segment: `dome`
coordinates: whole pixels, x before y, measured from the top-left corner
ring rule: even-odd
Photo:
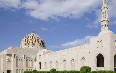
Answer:
[[[44,40],[40,38],[40,36],[34,33],[34,32],[32,33],[27,35],[22,39],[20,47],[23,48],[41,48],[41,49],[45,48],[45,44]]]

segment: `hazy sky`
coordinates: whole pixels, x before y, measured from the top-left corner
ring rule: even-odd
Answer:
[[[100,11],[102,4],[102,0],[0,0],[0,51],[1,51],[8,48],[8,47],[13,46],[19,47],[21,41],[24,36],[32,32],[32,28],[34,27],[35,28],[35,32],[44,39],[46,43],[47,49],[52,50],[59,50],[76,46],[89,42],[89,38],[93,36],[97,36],[100,31],[100,27],[101,11]],[[108,0],[109,14],[109,21],[110,19],[109,26],[110,30],[116,33],[116,0]]]

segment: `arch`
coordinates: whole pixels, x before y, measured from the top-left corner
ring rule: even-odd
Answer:
[[[42,47],[45,47],[45,44],[42,40],[41,43]]]
[[[59,64],[57,60],[56,62],[56,70],[60,69],[59,68]]]
[[[39,62],[39,69],[41,69],[41,62]]]
[[[103,19],[104,17],[104,11],[103,13]]]
[[[16,69],[16,73],[18,73],[18,69]]]
[[[18,58],[16,58],[16,67],[18,67]]]
[[[21,73],[20,69],[19,68],[19,73]]]
[[[85,61],[86,61],[85,57],[82,57],[81,60],[81,66],[84,66],[85,65]]]
[[[105,26],[106,27],[107,27],[106,23]]]
[[[75,60],[73,58],[71,61],[71,70],[75,70]]]
[[[116,71],[116,53],[114,56],[114,71]]]
[[[98,54],[96,58],[97,58],[97,67],[104,67],[104,56],[102,54]]]
[[[52,60],[50,63],[50,69],[52,69]]]
[[[63,70],[66,70],[66,60],[63,60]]]
[[[47,63],[45,61],[45,70],[47,70]]]
[[[28,59],[26,57],[26,67],[28,67]]]
[[[21,73],[23,73],[23,69],[22,68]]]
[[[39,55],[39,59],[41,59],[41,55]]]

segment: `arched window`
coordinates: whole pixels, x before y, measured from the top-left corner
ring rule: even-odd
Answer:
[[[16,67],[18,67],[18,58],[16,58]]]
[[[45,70],[47,70],[47,63],[45,61]]]
[[[103,13],[103,19],[104,17],[104,11]]]
[[[16,73],[18,73],[18,69],[16,69]]]
[[[39,59],[41,59],[41,55],[39,55]]]
[[[43,47],[45,47],[45,45],[43,41],[41,41],[42,48]]]
[[[105,26],[106,27],[107,27],[106,23]]]
[[[71,61],[71,70],[75,70],[75,60],[73,58]]]
[[[60,69],[59,68],[58,61],[56,61],[56,70]]]
[[[104,67],[104,58],[102,54],[98,54],[97,59],[97,67]]]
[[[28,62],[29,62],[28,58],[26,58],[26,67],[28,67]]]
[[[50,63],[50,69],[52,69],[52,60]]]
[[[66,60],[63,60],[63,70],[66,70]]]
[[[22,71],[20,70],[19,68],[19,73]]]
[[[23,69],[22,68],[21,73],[23,73]]]
[[[85,64],[85,57],[82,57],[81,60],[81,66],[84,66]]]

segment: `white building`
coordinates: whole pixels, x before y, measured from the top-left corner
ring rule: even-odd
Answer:
[[[22,39],[20,47],[10,47],[2,52],[0,54],[0,73],[23,73],[23,71],[27,71],[25,70],[29,71],[33,70],[34,66],[34,63],[36,60],[37,53],[45,48],[44,42],[38,35],[33,32],[33,33],[27,35]]]
[[[116,34],[115,34],[111,31],[108,28],[108,9],[106,0],[103,0],[103,5],[101,11],[102,11],[101,24],[101,31],[97,36],[90,39],[90,44],[87,44],[71,48],[54,52],[46,49],[44,40],[41,39],[38,35],[33,32],[31,34],[27,35],[22,39],[20,47],[10,47],[2,52],[0,54],[0,73],[23,73],[23,71],[39,70],[40,71],[47,71],[54,68],[58,70],[81,70],[79,69],[83,66],[89,66],[93,69],[91,70],[116,70]]]

